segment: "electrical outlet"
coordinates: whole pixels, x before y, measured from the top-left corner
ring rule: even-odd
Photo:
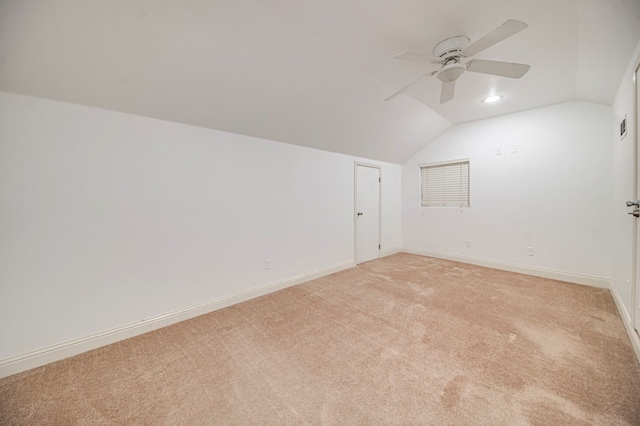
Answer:
[[[469,247],[470,249],[471,245],[471,241],[472,240],[468,239],[466,241],[466,247]]]
[[[527,251],[528,256],[534,256],[534,247],[529,247],[528,246]]]
[[[270,270],[271,268],[271,259],[266,259],[265,262],[265,270]]]

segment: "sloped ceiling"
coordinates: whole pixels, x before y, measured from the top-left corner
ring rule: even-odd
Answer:
[[[640,0],[464,0],[325,0],[321,1],[279,0],[88,0],[0,0],[0,90],[48,98],[163,119],[401,164],[453,124],[579,99],[610,104],[640,34]],[[524,78],[517,80],[467,73],[458,81],[455,100],[440,106],[438,80],[428,79],[389,103],[382,100],[413,80],[437,68],[431,64],[390,59],[394,54],[408,50],[427,53],[442,39],[461,34],[475,40],[512,17],[529,23],[529,28],[479,54],[479,58],[528,63],[533,67]],[[481,104],[481,99],[494,92],[504,96],[502,103],[491,105]]]

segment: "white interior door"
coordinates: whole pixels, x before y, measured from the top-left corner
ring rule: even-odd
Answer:
[[[355,248],[355,255],[356,263],[362,263],[379,257],[380,251],[380,168],[378,167],[359,164],[355,165],[355,227],[356,231]]]
[[[640,175],[640,131],[637,126],[640,125],[640,65],[635,69],[634,80],[634,86],[635,93],[633,105],[633,115],[627,119],[635,119],[635,123],[631,127],[627,122],[627,128],[633,131],[632,135],[627,135],[635,138],[635,152],[636,156],[635,167],[635,178],[636,182],[635,187],[635,201],[639,201]],[[636,218],[634,226],[635,232],[635,240],[636,244],[634,256],[635,268],[635,287],[632,292],[632,299],[634,306],[631,313],[633,325],[636,331],[640,336],[640,228],[639,219]],[[639,211],[640,206],[636,206]]]

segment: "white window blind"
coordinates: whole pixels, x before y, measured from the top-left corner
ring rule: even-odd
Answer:
[[[463,160],[449,163],[430,165],[420,165],[421,179],[421,207],[469,207],[469,160]]]

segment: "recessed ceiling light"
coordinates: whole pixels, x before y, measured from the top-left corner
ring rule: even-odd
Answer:
[[[503,97],[499,95],[492,95],[494,96],[490,96],[484,99],[482,102],[487,103],[493,103],[499,101]]]

